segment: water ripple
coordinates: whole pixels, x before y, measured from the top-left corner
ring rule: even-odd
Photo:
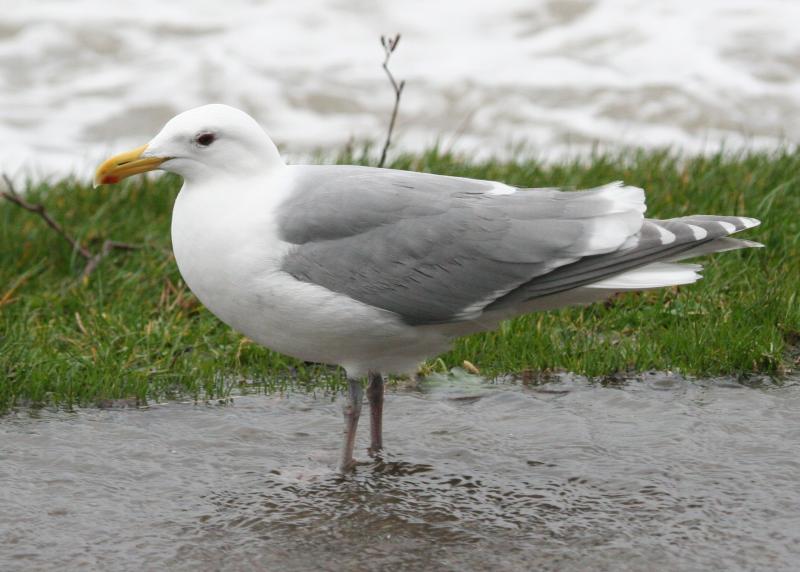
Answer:
[[[377,460],[365,456],[365,435],[361,435],[362,459],[352,476],[334,472],[340,436],[339,403],[306,395],[236,397],[232,406],[160,405],[141,410],[104,410],[17,412],[0,420],[0,570],[97,568],[110,570],[387,569],[607,570],[738,569],[791,570],[800,556],[800,417],[800,385],[763,385],[755,387],[719,380],[692,380],[655,374],[607,386],[564,375],[538,385],[435,377],[419,386],[389,393],[387,401],[387,452]]]

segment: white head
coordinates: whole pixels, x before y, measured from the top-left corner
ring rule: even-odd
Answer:
[[[131,175],[157,169],[161,169],[178,174],[188,182],[228,176],[258,175],[283,164],[277,149],[271,140],[254,119],[242,111],[222,104],[211,104],[189,110],[172,118],[148,144],[108,159],[96,170],[95,185],[115,183]]]

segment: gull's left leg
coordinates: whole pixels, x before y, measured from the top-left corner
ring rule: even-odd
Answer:
[[[384,381],[382,375],[378,372],[370,371],[368,375],[369,379],[369,383],[367,391],[367,395],[370,406],[370,415],[371,445],[368,452],[373,456],[383,448],[382,443],[382,417],[384,397]]]
[[[360,380],[348,379],[348,385],[347,400],[343,407],[343,414],[345,423],[344,430],[344,440],[340,465],[340,470],[344,472],[348,471],[354,467],[355,461],[353,454],[357,428],[362,406],[362,388]]]

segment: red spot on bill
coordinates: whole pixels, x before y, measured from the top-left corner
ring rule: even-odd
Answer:
[[[102,184],[113,184],[118,183],[120,179],[118,177],[111,175],[106,175],[101,180]]]

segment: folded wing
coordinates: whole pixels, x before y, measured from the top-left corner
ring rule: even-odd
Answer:
[[[475,319],[486,311],[524,305],[533,299],[617,278],[609,287],[636,290],[654,282],[656,269],[620,282],[624,274],[658,261],[675,260],[726,235],[754,225],[753,219],[734,217],[688,217],[663,221],[644,220],[644,191],[617,183],[585,191],[569,192],[553,189],[517,190],[499,183],[420,173],[346,166],[294,166],[294,191],[277,212],[280,236],[291,245],[281,268],[299,280],[310,282],[394,313],[412,325],[444,323]]]

